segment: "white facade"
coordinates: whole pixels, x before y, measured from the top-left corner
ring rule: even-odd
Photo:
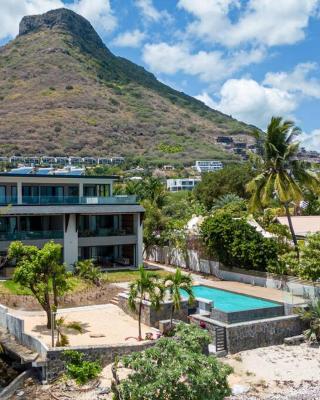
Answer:
[[[221,161],[213,160],[205,160],[203,161],[196,161],[195,167],[194,167],[198,172],[202,173],[206,172],[210,172],[222,169],[223,168],[223,164]]]
[[[167,190],[171,192],[175,192],[183,190],[193,190],[193,189],[196,185],[198,183],[202,180],[198,178],[183,178],[181,179],[167,179]]]

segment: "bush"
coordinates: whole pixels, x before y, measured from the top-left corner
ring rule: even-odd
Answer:
[[[112,386],[115,400],[130,400],[134,399],[145,400],[174,400],[178,399],[189,400],[205,400],[210,399],[221,400],[230,394],[227,377],[232,371],[230,367],[219,362],[216,357],[203,355],[203,346],[210,342],[209,333],[194,325],[178,324],[174,338],[161,338],[155,346],[142,352],[132,354],[121,359],[121,364],[132,371],[126,379],[120,382],[117,377]]]
[[[67,90],[73,90],[74,89],[72,85],[68,85],[64,88]]]
[[[84,360],[84,354],[76,351],[70,350],[64,351],[64,356],[66,360],[66,374],[70,379],[75,379],[78,384],[82,385],[95,378],[98,377],[102,370],[101,364],[96,361],[93,362]]]
[[[245,219],[241,218],[237,219],[233,218],[232,215],[226,212],[221,211],[207,218],[201,226],[201,237],[207,249],[211,255],[215,256],[226,266],[257,270],[261,271],[265,271],[270,263],[278,263],[278,246],[275,240],[263,237],[256,229],[248,224]]]
[[[100,270],[97,266],[96,268],[92,259],[87,259],[89,260],[84,260],[78,261],[75,265],[75,273],[80,277],[96,285],[96,286],[100,286],[101,282],[101,277],[102,275]]]

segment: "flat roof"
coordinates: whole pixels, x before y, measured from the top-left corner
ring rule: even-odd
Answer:
[[[90,179],[110,179],[115,180],[119,179],[119,176],[115,175],[105,176],[80,175],[64,174],[55,174],[57,175],[51,174],[31,174],[33,173],[27,174],[12,173],[6,172],[8,173],[0,173],[0,178],[1,176],[8,177],[20,177],[49,178],[69,178]]]
[[[291,216],[291,218],[294,230],[297,236],[305,236],[309,233],[315,233],[320,231],[320,217],[319,215],[317,216]],[[277,219],[280,224],[288,226],[288,222],[287,217],[277,217]]]

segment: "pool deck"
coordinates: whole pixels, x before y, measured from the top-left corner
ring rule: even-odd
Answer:
[[[203,285],[219,289],[260,298],[268,300],[282,303],[293,304],[303,304],[306,302],[303,298],[296,296],[291,295],[289,292],[271,288],[267,288],[238,282],[234,281],[222,281],[215,277],[208,277],[204,275],[198,274],[191,273],[194,285]],[[155,266],[165,270],[169,272],[174,272],[175,268],[162,264],[147,261],[146,264],[155,267]],[[181,270],[186,274],[190,272]]]

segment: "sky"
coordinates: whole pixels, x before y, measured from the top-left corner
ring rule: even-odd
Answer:
[[[238,119],[265,129],[272,115],[292,119],[302,129],[301,140],[304,146],[310,149],[320,150],[320,0],[38,0],[0,0],[0,45],[5,44],[17,35],[19,22],[24,15],[39,14],[63,6],[72,9],[87,18],[98,32],[107,46],[113,53],[127,58],[151,71],[162,82],[199,99],[208,105]]]

